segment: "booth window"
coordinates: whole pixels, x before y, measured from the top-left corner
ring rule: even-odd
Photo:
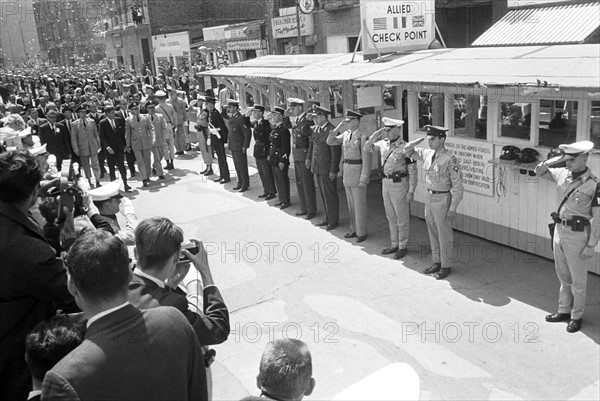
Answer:
[[[440,93],[418,92],[418,106],[419,128],[420,131],[425,131],[425,126],[428,125],[444,126],[444,95]]]
[[[383,94],[383,101],[385,109],[386,110],[396,109],[396,105],[395,94],[396,87],[394,86],[387,85],[384,87]]]
[[[479,95],[469,95],[467,96],[458,94],[454,96],[454,135],[458,136],[482,139],[487,139],[487,96]]]
[[[522,103],[502,102],[500,105],[500,123],[501,125],[500,136],[526,140],[530,140],[531,128],[531,103]]]
[[[590,134],[590,140],[595,144],[594,149],[600,149],[600,101],[591,101],[591,111]]]
[[[540,100],[539,129],[539,145],[554,148],[561,144],[575,142],[577,131],[577,110],[578,102],[574,101],[556,100]]]

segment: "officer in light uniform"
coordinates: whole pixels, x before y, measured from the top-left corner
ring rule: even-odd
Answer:
[[[454,243],[451,223],[455,217],[456,211],[463,197],[464,190],[462,182],[462,173],[458,160],[445,149],[445,144],[447,128],[427,125],[427,137],[430,149],[414,148],[414,146],[423,141],[425,137],[412,141],[405,146],[405,153],[409,157],[422,161],[426,177],[426,185],[427,189],[425,205],[425,215],[432,251],[433,265],[422,272],[426,274],[435,274],[434,277],[439,280],[447,277],[451,270],[450,265]]]
[[[390,246],[380,251],[384,255],[395,254],[394,259],[401,259],[406,255],[409,236],[409,206],[413,199],[418,180],[416,162],[405,155],[405,143],[402,139],[400,129],[405,122],[399,120],[383,117],[382,120],[384,127],[373,134],[366,143],[364,151],[372,152],[376,146],[380,151],[383,174],[382,181],[382,193],[386,215],[389,223],[390,235]]]
[[[167,127],[166,121],[163,115],[156,112],[155,107],[157,106],[158,102],[154,100],[148,100],[146,104],[147,115],[154,128],[155,135],[151,150],[153,158],[153,171],[158,175],[160,180],[165,180],[165,178],[161,162],[165,154],[167,146],[165,138]]]
[[[140,115],[139,103],[133,102],[128,107],[131,114],[126,121],[126,152],[134,151],[142,179],[143,186],[147,187],[151,181],[149,177],[151,173],[151,161],[152,147],[155,141],[155,134],[154,127],[147,115]]]
[[[372,153],[363,151],[368,137],[359,128],[362,115],[356,111],[346,110],[346,117],[335,129],[331,130],[327,139],[327,144],[331,146],[342,144],[342,149],[344,160],[343,181],[346,192],[350,218],[350,232],[344,235],[345,239],[357,237],[356,242],[363,242],[367,237],[367,224],[368,212],[366,199],[367,193],[367,188],[370,178],[371,163]]]
[[[552,216],[556,224],[554,233],[553,248],[556,270],[560,285],[558,312],[547,316],[546,321],[550,322],[569,321],[567,331],[571,333],[580,331],[586,300],[587,273],[593,266],[596,247],[600,238],[600,181],[587,166],[588,155],[595,144],[586,140],[568,145],[559,145],[562,155],[539,164],[536,168],[536,174],[557,182],[557,203],[560,209]],[[556,163],[566,163],[566,167],[557,168]]]

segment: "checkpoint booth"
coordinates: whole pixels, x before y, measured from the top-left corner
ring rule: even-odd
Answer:
[[[251,107],[247,100],[262,104],[267,108],[282,104],[289,97],[317,100],[331,111],[334,125],[341,121],[343,109],[358,109],[364,114],[360,127],[369,134],[378,129],[384,116],[404,120],[404,139],[412,140],[425,135],[424,126],[428,124],[450,127],[446,146],[461,162],[465,194],[454,225],[456,229],[515,249],[515,258],[521,251],[552,259],[552,254],[547,225],[550,221],[550,213],[557,210],[555,183],[532,174],[536,163],[525,164],[500,159],[503,147],[531,148],[539,153],[539,161],[545,160],[549,151],[562,143],[589,140],[596,144],[587,164],[595,176],[600,176],[600,47],[594,44],[523,46],[496,48],[470,48],[422,50],[404,54],[387,56],[368,62],[359,54],[329,54],[262,57],[208,73],[237,92],[244,108]],[[424,218],[424,175],[420,169],[419,183],[411,209],[411,215]],[[600,245],[596,250],[594,272],[600,275]],[[375,176],[381,158],[374,157],[372,169]],[[490,248],[488,258],[493,260],[496,249]]]

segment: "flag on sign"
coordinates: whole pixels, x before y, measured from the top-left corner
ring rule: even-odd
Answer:
[[[374,18],[373,21],[374,30],[386,30],[387,28],[387,18]]]
[[[425,25],[425,18],[422,14],[421,16],[413,16],[412,19],[412,24],[413,28],[420,27],[424,27]]]

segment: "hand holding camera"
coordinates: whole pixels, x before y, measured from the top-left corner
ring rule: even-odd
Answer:
[[[202,282],[204,286],[213,285],[214,281],[209,266],[207,254],[202,242],[194,239],[187,243],[182,244],[181,256],[180,261],[183,262],[189,260],[200,274]]]

